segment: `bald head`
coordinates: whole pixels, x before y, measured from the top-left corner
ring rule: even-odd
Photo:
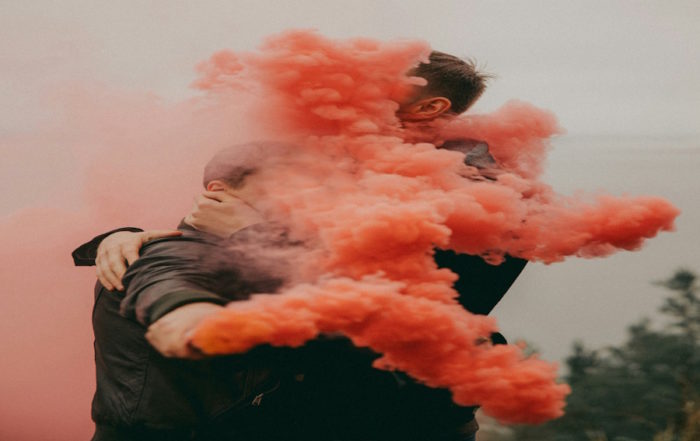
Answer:
[[[266,141],[264,142],[254,142],[236,145],[221,150],[216,153],[205,166],[203,177],[203,183],[205,187],[211,182],[215,180],[221,181],[233,188],[239,188],[244,185],[246,178],[256,173],[263,162],[273,156],[279,155],[290,148],[290,145],[279,142]]]

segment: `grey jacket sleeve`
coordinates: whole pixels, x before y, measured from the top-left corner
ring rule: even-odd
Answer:
[[[144,325],[148,326],[169,312],[183,305],[196,302],[209,302],[222,305],[228,303],[229,300],[211,291],[206,282],[208,276],[198,264],[202,255],[207,252],[210,245],[189,237],[174,237],[151,241],[142,247],[140,258],[129,267],[123,279],[126,290],[125,296],[121,303],[120,313],[128,318],[134,319]]]

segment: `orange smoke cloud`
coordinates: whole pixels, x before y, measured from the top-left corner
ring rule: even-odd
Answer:
[[[359,346],[368,346],[382,355],[375,367],[401,370],[430,386],[450,388],[457,404],[480,404],[485,412],[505,422],[541,422],[561,415],[568,386],[555,383],[555,366],[533,358],[525,358],[516,346],[496,347],[476,343],[497,329],[493,319],[468,313],[455,301],[454,274],[435,265],[432,256],[434,246],[482,256],[492,263],[499,263],[506,254],[549,263],[574,255],[585,257],[605,256],[619,249],[633,250],[662,230],[671,230],[678,210],[661,198],[563,198],[539,180],[550,137],[560,131],[553,115],[516,101],[489,115],[472,116],[423,127],[401,125],[395,116],[397,101],[421,80],[405,77],[405,72],[425,58],[429,48],[417,42],[383,43],[365,40],[332,41],[313,33],[297,31],[271,38],[258,52],[239,54],[221,52],[199,67],[202,75],[196,86],[223,100],[242,88],[264,97],[256,112],[287,132],[298,147],[283,159],[260,163],[259,179],[267,189],[267,213],[318,248],[313,258],[300,263],[304,281],[276,295],[257,295],[250,301],[232,303],[224,312],[202,324],[192,340],[207,353],[240,353],[262,343],[297,346],[321,333],[341,332]],[[466,138],[485,140],[499,164],[496,181],[475,180],[476,170],[464,164],[464,153],[438,148],[447,140]]]
[[[557,367],[535,358],[523,358],[517,346],[494,346],[477,343],[496,329],[494,320],[486,316],[467,315],[461,306],[428,298],[420,298],[400,284],[381,277],[368,277],[360,280],[336,278],[313,285],[299,285],[279,295],[257,295],[251,301],[238,303],[201,325],[192,341],[211,353],[244,352],[259,344],[298,346],[322,333],[341,332],[352,340],[355,345],[369,347],[384,355],[375,361],[375,367],[387,369],[401,369],[430,386],[451,388],[456,403],[463,405],[481,405],[484,411],[506,422],[540,422],[561,415],[564,397],[569,391],[568,386],[554,383]]]
[[[579,199],[560,197],[539,180],[550,136],[559,131],[554,116],[523,103],[511,103],[491,114],[460,118],[440,127],[402,127],[395,117],[396,101],[424,80],[405,78],[403,73],[428,54],[429,48],[424,42],[406,41],[385,43],[361,39],[336,42],[308,32],[292,32],[273,38],[256,53],[221,52],[202,64],[196,85],[208,95],[171,105],[145,93],[110,89],[68,69],[68,80],[50,89],[39,110],[47,115],[32,133],[0,135],[0,144],[10,164],[31,164],[31,192],[47,194],[39,209],[33,199],[2,221],[0,257],[5,302],[0,310],[0,344],[4,349],[0,439],[73,439],[90,436],[89,403],[94,384],[89,323],[94,272],[74,269],[68,255],[74,247],[95,234],[123,225],[161,228],[176,225],[200,187],[202,165],[222,147],[255,139],[282,138],[298,146],[294,154],[261,166],[268,193],[266,210],[317,249],[300,265],[301,282],[282,293],[236,303],[202,327],[195,339],[211,352],[236,352],[264,342],[296,346],[322,332],[342,332],[360,346],[369,346],[383,355],[377,367],[401,369],[431,386],[451,388],[459,404],[481,403],[486,411],[505,421],[542,421],[560,414],[567,388],[555,383],[554,365],[522,356],[518,348],[474,344],[497,327],[491,318],[470,315],[455,303],[454,273],[436,267],[431,255],[433,246],[480,254],[496,263],[504,252],[550,263],[572,255],[592,257],[641,246],[643,240],[671,227],[677,210],[661,199],[600,197]],[[486,140],[503,173],[496,182],[471,181],[478,172],[463,164],[464,154],[438,148],[444,141],[463,137]],[[66,170],[55,157],[71,158]]]

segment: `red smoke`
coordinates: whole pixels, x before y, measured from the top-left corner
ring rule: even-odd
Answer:
[[[426,45],[414,42],[382,43],[364,40],[333,41],[309,32],[292,32],[271,39],[256,53],[238,54],[221,52],[200,67],[203,77],[195,84],[219,97],[244,87],[265,97],[257,112],[293,134],[298,148],[281,161],[262,162],[259,179],[267,187],[269,215],[291,225],[292,230],[318,246],[316,257],[301,263],[305,281],[277,295],[260,295],[248,302],[236,302],[218,316],[202,324],[192,340],[208,353],[242,352],[260,343],[297,346],[324,332],[342,332],[360,346],[367,346],[384,355],[375,363],[379,368],[403,370],[428,385],[449,388],[460,405],[481,404],[484,411],[505,422],[541,422],[561,415],[568,386],[555,383],[555,366],[533,358],[525,358],[516,346],[496,347],[476,344],[496,329],[493,319],[469,314],[455,302],[452,273],[437,268],[431,256],[434,245],[481,256],[496,264],[507,254],[550,263],[572,255],[588,257],[607,255],[618,249],[634,249],[661,230],[671,230],[678,211],[663,199],[600,196],[592,200],[564,198],[539,181],[549,138],[559,131],[553,115],[522,103],[510,103],[491,115],[473,116],[427,127],[403,127],[393,114],[411,84],[423,84],[418,80],[405,78],[404,73],[427,55]],[[463,164],[464,154],[437,148],[443,141],[462,138],[485,139],[502,170],[496,182],[470,180],[476,170]]]
[[[46,118],[31,134],[13,133],[0,137],[0,147],[9,163],[29,164],[31,188],[12,188],[18,195],[40,193],[47,196],[40,209],[30,202],[2,221],[0,259],[4,292],[0,312],[2,357],[0,393],[0,438],[18,440],[87,438],[90,432],[89,403],[94,384],[90,322],[93,269],[75,270],[69,256],[72,249],[95,234],[123,225],[159,228],[176,225],[201,187],[201,171],[208,157],[221,148],[251,140],[281,138],[299,145],[296,154],[261,168],[269,192],[267,210],[317,248],[300,272],[304,280],[281,295],[262,296],[234,305],[202,327],[196,341],[214,352],[239,351],[263,341],[296,346],[320,332],[341,331],[360,344],[382,353],[381,367],[402,369],[428,384],[450,388],[460,404],[481,403],[486,411],[506,421],[541,421],[559,414],[567,387],[554,384],[554,366],[535,359],[524,359],[518,348],[473,344],[496,328],[493,318],[472,316],[454,304],[454,274],[436,268],[430,255],[433,245],[481,254],[496,262],[504,252],[550,263],[571,255],[591,257],[640,246],[644,239],[671,227],[677,210],[662,200],[651,198],[624,199],[605,196],[577,199],[560,197],[538,180],[550,136],[558,131],[553,115],[516,102],[491,114],[461,118],[443,127],[401,127],[394,115],[396,103],[418,79],[405,79],[402,74],[429,53],[423,42],[336,41],[308,32],[291,32],[270,40],[259,52],[238,54],[223,51],[201,66],[197,86],[208,91],[206,96],[170,105],[146,93],[108,89],[70,72],[71,79],[50,90],[40,109]],[[442,141],[461,137],[484,139],[505,172],[496,183],[470,181],[476,171],[462,164],[463,154],[436,148]],[[71,159],[66,167],[53,157]]]

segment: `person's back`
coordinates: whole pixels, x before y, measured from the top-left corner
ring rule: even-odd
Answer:
[[[441,433],[450,439],[472,439],[476,428],[471,408],[461,408],[452,402],[448,391],[431,389],[416,383],[410,379],[371,368],[371,362],[375,355],[360,349],[349,347],[342,340],[314,342],[295,354],[297,360],[293,365],[302,367],[285,393],[274,394],[271,401],[278,406],[280,417],[292,414],[293,427],[310,430],[306,439],[440,439]],[[483,93],[485,76],[477,72],[474,65],[446,54],[432,52],[429,63],[421,65],[410,73],[428,79],[428,86],[417,89],[417,93],[405,102],[401,102],[397,116],[404,122],[420,122],[455,116],[468,108]],[[460,301],[479,295],[483,301],[478,301],[480,309],[490,310],[506,291],[524,265],[524,260],[508,269],[508,281],[484,292],[472,290]],[[478,256],[453,258],[449,251],[436,250],[436,259],[440,265],[454,270],[458,273],[473,261],[488,266]],[[473,165],[480,169],[490,168],[495,163],[488,153],[488,148],[476,151],[467,145],[467,163],[477,160]],[[293,412],[285,412],[285,406],[295,407]],[[487,180],[492,178],[487,173],[482,173]],[[281,435],[278,439],[295,439]],[[495,271],[492,278],[498,278],[499,274]],[[484,282],[488,288],[493,284]],[[258,435],[253,439],[264,439]]]
[[[97,424],[96,440],[146,440],[289,439],[330,440],[372,439],[383,440],[436,439],[442,433],[451,437],[462,428],[470,433],[471,410],[454,405],[447,391],[425,387],[396,374],[372,368],[371,361],[378,356],[367,349],[354,347],[345,337],[323,336],[301,348],[257,348],[245,354],[196,360],[163,357],[144,337],[149,322],[159,319],[159,301],[136,304],[137,297],[152,295],[142,289],[157,286],[172,293],[189,286],[220,295],[228,300],[243,300],[252,292],[273,292],[279,281],[259,273],[244,277],[234,263],[246,258],[208,235],[189,229],[183,224],[183,236],[154,240],[141,249],[141,258],[129,267],[124,279],[125,292],[109,291],[97,283],[93,318],[97,372],[97,388],[93,404],[93,418]]]
[[[188,229],[181,236],[156,240],[148,243],[142,248],[142,257],[130,267],[125,277],[125,292],[109,291],[98,282],[95,291],[95,305],[93,316],[97,385],[91,413],[99,431],[94,439],[150,439],[167,434],[168,439],[207,439],[213,433],[244,429],[240,422],[248,407],[262,408],[264,394],[279,387],[281,372],[274,372],[274,367],[283,365],[277,360],[270,360],[274,352],[261,350],[242,355],[190,360],[162,356],[145,338],[147,325],[159,318],[159,308],[165,308],[162,302],[136,298],[155,295],[154,287],[159,292],[190,288],[215,293],[228,301],[245,299],[253,292],[273,292],[279,284],[278,280],[259,274],[244,276],[235,263],[242,258],[239,254],[211,240],[209,235]],[[112,432],[112,436],[101,436],[100,430]],[[170,294],[166,302],[178,302]],[[190,438],[194,434],[200,438]]]
[[[236,360],[244,358],[255,360],[257,354],[265,353],[265,347],[245,357],[228,357],[206,361],[173,360],[163,357],[143,338],[148,322],[138,323],[134,299],[141,295],[138,287],[160,283],[163,290],[174,283],[165,306],[162,302],[145,308],[156,312],[150,321],[158,318],[157,310],[167,310],[179,301],[177,294],[182,280],[173,264],[181,266],[196,290],[219,294],[230,300],[245,299],[250,292],[270,292],[269,277],[263,275],[241,284],[243,272],[250,280],[252,267],[242,270],[230,264],[246,262],[246,257],[231,255],[220,239],[206,240],[212,236],[189,229],[184,237],[163,239],[148,243],[125,276],[126,296],[114,291],[102,290],[96,306],[96,345],[98,369],[104,377],[96,395],[94,416],[96,421],[109,421],[110,412],[100,411],[116,401],[133,402],[134,385],[148,391],[153,387],[141,384],[134,376],[144,375],[143,359],[148,361],[151,371],[158,374],[151,381],[164,377],[174,381],[166,391],[140,395],[138,408],[123,409],[122,421],[143,425],[149,417],[170,418],[180,412],[187,417],[179,417],[180,427],[191,427],[208,422],[223,409],[236,409],[239,404],[244,407],[256,398],[240,388],[247,371]],[[377,355],[363,349],[355,348],[345,339],[322,339],[292,352],[294,363],[268,360],[267,366],[288,367],[287,378],[302,378],[287,383],[256,410],[271,409],[270,400],[278,410],[258,417],[275,414],[273,426],[308,433],[315,432],[318,439],[351,439],[356,438],[401,439],[420,434],[432,439],[442,434],[475,431],[472,409],[454,405],[447,391],[425,387],[404,376],[374,369],[370,364]],[[460,277],[456,287],[462,304],[473,313],[487,314],[504,294],[525,265],[525,261],[513,258],[500,266],[491,266],[477,256],[459,255],[450,251],[436,250],[436,263],[458,273]],[[492,165],[488,149],[473,153],[481,144],[462,140],[456,149],[452,144],[445,147],[465,152],[468,165],[482,169],[482,163]],[[244,430],[250,430],[255,424],[269,428],[270,424],[259,421],[248,412]],[[137,353],[124,352],[124,341],[133,341],[128,349],[138,348]],[[123,318],[118,311],[120,303],[126,306],[124,311],[131,319]],[[279,357],[284,351],[276,347],[272,353]],[[182,376],[177,372],[187,372],[187,381],[181,382]],[[246,413],[231,411],[232,418]],[[168,387],[167,383],[157,381],[153,384]],[[221,373],[221,377],[207,375],[211,372]],[[155,415],[143,415],[154,410],[159,409]],[[218,404],[212,408],[210,397]],[[113,343],[103,348],[101,342]],[[471,156],[479,160],[472,165]],[[162,272],[163,263],[168,272]]]

